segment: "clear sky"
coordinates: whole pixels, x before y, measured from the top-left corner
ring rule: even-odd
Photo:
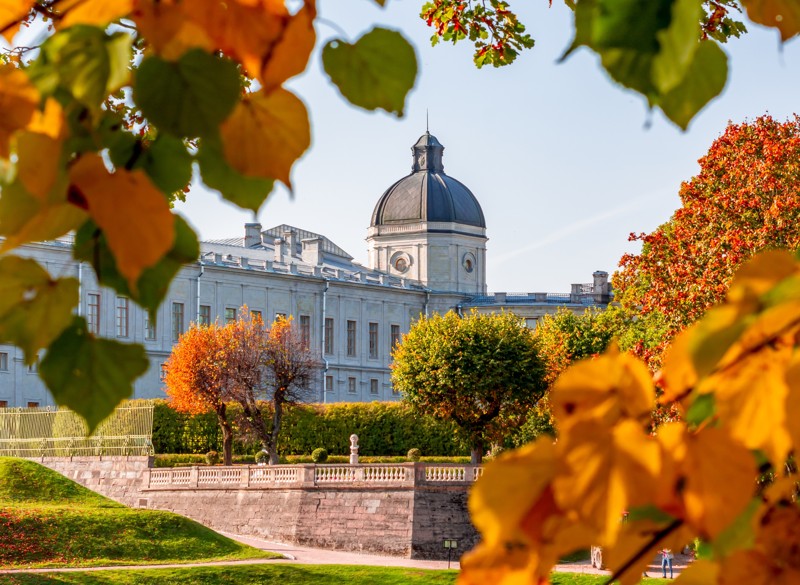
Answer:
[[[471,44],[429,46],[430,31],[418,17],[423,0],[387,0],[384,10],[369,0],[319,0],[318,43],[307,71],[289,84],[309,107],[312,123],[312,147],[293,169],[294,196],[279,186],[256,217],[266,228],[285,223],[325,235],[362,262],[366,263],[366,232],[375,203],[390,184],[411,172],[411,146],[425,130],[426,109],[430,117],[430,131],[443,143],[445,172],[467,185],[481,202],[487,222],[487,273],[490,292],[567,292],[571,283],[590,282],[593,270],[614,271],[622,254],[638,248],[626,240],[631,232],[650,231],[668,219],[679,204],[679,184],[699,172],[697,161],[728,124],[768,113],[781,120],[800,110],[800,41],[794,40],[781,48],[777,32],[750,25],[750,33],[725,45],[731,70],[725,93],[705,108],[684,133],[659,114],[649,114],[643,99],[610,82],[589,50],[581,49],[564,63],[555,63],[571,41],[572,14],[559,0],[549,9],[547,0],[518,0],[511,2],[537,43],[506,68],[474,68]],[[325,41],[344,34],[352,42],[375,23],[401,30],[415,44],[421,69],[401,120],[382,112],[372,113],[349,106],[324,76],[319,53]],[[205,239],[243,235],[243,224],[254,216],[222,201],[216,193],[195,188],[178,208]]]

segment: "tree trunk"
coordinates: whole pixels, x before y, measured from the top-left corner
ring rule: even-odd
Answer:
[[[484,444],[482,440],[477,440],[473,442],[471,450],[471,464],[476,465],[481,464],[484,452]]]
[[[231,426],[227,419],[225,406],[224,404],[217,410],[218,422],[222,431],[223,443],[223,464],[227,466],[232,465],[232,448],[233,434]]]
[[[279,463],[279,459],[277,447],[278,443],[278,437],[280,430],[282,420],[283,408],[283,399],[279,392],[276,392],[273,401],[273,421],[271,439],[271,443],[268,449],[270,465],[275,465]]]

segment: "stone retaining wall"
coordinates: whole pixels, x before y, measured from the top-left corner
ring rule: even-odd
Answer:
[[[321,548],[369,552],[416,558],[437,559],[448,558],[443,539],[458,540],[458,556],[476,544],[478,536],[470,521],[466,505],[468,488],[481,471],[478,467],[419,464],[335,466],[300,465],[263,467],[251,466],[151,469],[152,457],[103,457],[44,458],[37,461],[91,489],[129,506],[172,511],[193,519],[216,530]]]

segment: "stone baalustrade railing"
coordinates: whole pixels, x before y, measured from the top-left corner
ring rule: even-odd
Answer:
[[[476,465],[410,463],[404,464],[328,465],[292,465],[260,466],[256,465],[192,467],[144,470],[143,485],[145,490],[208,489],[230,489],[253,488],[259,489],[310,488],[323,486],[384,487],[404,487],[452,485],[469,486],[483,474],[483,468]]]

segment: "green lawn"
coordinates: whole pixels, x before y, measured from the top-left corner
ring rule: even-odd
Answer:
[[[167,512],[131,509],[101,496],[34,462],[11,458],[0,458],[0,544],[0,568],[19,567],[88,566],[188,562],[280,556],[237,543],[183,517]]]
[[[415,569],[357,566],[276,564],[272,565],[262,565],[214,567],[197,567],[177,569],[113,570],[89,573],[83,572],[67,573],[0,575],[0,585],[20,585],[56,584],[115,585],[163,584],[178,585],[339,585],[343,583],[350,585],[448,585],[456,582],[457,570],[439,571]],[[564,573],[554,573],[551,578],[553,585],[602,585],[607,580],[605,576]],[[643,583],[653,583],[664,580],[645,579]]]

